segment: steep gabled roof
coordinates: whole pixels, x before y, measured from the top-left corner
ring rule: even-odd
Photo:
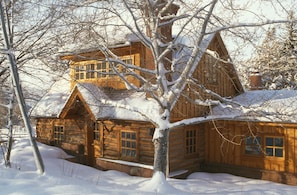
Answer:
[[[67,79],[56,83],[50,90],[37,104],[33,109],[31,113],[31,117],[54,117],[65,116],[67,104],[70,104],[70,100],[72,93],[78,93],[85,102],[85,106],[89,106],[90,111],[96,119],[101,118],[133,119],[138,120],[148,120],[137,111],[140,111],[144,114],[152,115],[153,114],[157,115],[160,113],[155,113],[160,109],[152,109],[158,107],[157,103],[147,99],[146,98],[144,93],[134,92],[127,90],[113,90],[109,88],[100,88],[95,85],[87,83],[78,83],[72,92],[69,91],[69,79]],[[193,69],[197,68],[200,60],[207,50],[214,38],[217,37],[221,40],[219,33],[211,34],[203,40],[200,46],[200,54],[196,60],[197,64]],[[176,55],[184,55],[185,60],[190,53],[190,51],[185,49],[180,49]],[[176,68],[183,68],[183,64],[181,60]],[[63,88],[59,87],[59,85],[66,86]],[[151,119],[156,117],[151,116]],[[187,39],[182,41],[188,41]],[[183,43],[187,45],[187,42]],[[241,83],[237,80],[235,81]],[[224,43],[223,46],[225,48]]]
[[[128,90],[117,90],[109,88],[101,88],[93,84],[89,83],[78,83],[74,88],[72,92],[68,94],[64,93],[63,96],[60,94],[63,98],[59,98],[60,102],[55,102],[56,93],[48,93],[35,107],[32,112],[31,117],[65,117],[69,111],[71,106],[75,102],[77,96],[82,101],[86,109],[92,114],[95,119],[116,119],[129,120],[148,121],[156,116],[158,111],[158,104],[154,100],[146,98],[145,93],[135,92]],[[44,102],[48,102],[48,106],[49,104],[58,105],[55,109],[51,109],[50,110],[51,106],[42,107],[45,106]],[[144,112],[147,116],[143,115]]]
[[[235,104],[230,105],[222,104],[218,106],[213,108],[212,114],[216,116],[223,115],[231,120],[248,120],[252,121],[273,122],[279,122],[296,123],[297,121],[296,115],[297,105],[297,90],[259,90],[257,91],[248,91],[232,99]]]
[[[30,115],[32,117],[45,117],[56,118],[63,107],[68,97],[71,93],[70,89],[69,72],[67,72],[64,76],[53,84],[49,90],[37,103],[31,110]]]

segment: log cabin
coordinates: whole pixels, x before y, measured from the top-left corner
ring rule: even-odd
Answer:
[[[209,131],[205,131],[205,157],[202,169],[208,172],[222,172],[251,178],[268,180],[286,184],[297,185],[296,171],[297,171],[296,141],[297,123],[296,117],[297,103],[297,90],[251,90],[236,97],[231,100],[238,105],[229,106],[223,105],[213,108],[212,115],[220,115],[229,116],[229,119],[214,121],[202,124]],[[254,88],[259,89],[259,87]]]
[[[203,101],[211,98],[209,94],[205,94],[201,89],[187,85],[183,90],[184,96],[180,96],[171,113],[172,122],[195,117],[205,118],[202,122],[173,129],[170,132],[169,139],[168,160],[169,176],[181,178],[195,171],[222,172],[248,177],[268,180],[296,185],[297,158],[295,154],[297,121],[294,117],[297,93],[291,91],[282,96],[283,91],[269,92],[264,91],[245,92],[240,82],[236,71],[233,65],[229,60],[228,52],[219,33],[206,36],[201,44],[201,55],[191,76],[206,88],[223,97],[233,98],[232,110],[229,105],[210,107],[195,105],[189,98]],[[109,63],[116,63],[107,61],[102,52],[96,48],[76,51],[61,56],[61,60],[67,60],[69,64],[69,71],[58,81],[53,85],[49,91],[36,105],[31,112],[31,117],[36,120],[36,135],[39,142],[59,147],[73,156],[70,160],[98,168],[102,170],[117,170],[133,175],[147,177],[152,176],[153,169],[154,149],[152,138],[155,126],[140,114],[127,108],[134,106],[142,108],[144,113],[157,114],[156,103],[150,99],[147,94],[130,90],[119,76],[113,73]],[[151,52],[139,41],[131,36],[127,36],[124,40],[115,42],[110,48],[123,62],[141,67],[153,70],[154,66]],[[171,26],[163,26],[160,32],[167,41],[172,41]],[[141,85],[140,81],[131,75],[125,73],[125,79],[136,86]],[[225,61],[220,61],[208,54],[207,50],[215,53]],[[127,73],[123,66],[118,65],[118,72]],[[178,58],[178,50],[172,52],[172,57]],[[285,104],[277,107],[269,103],[280,105],[281,98]],[[209,118],[217,118],[223,119],[207,122]],[[135,70],[136,73],[148,78],[142,72]],[[179,8],[173,6],[172,10],[175,14]],[[283,108],[293,108],[288,112],[283,112]],[[182,69],[182,64],[175,70]],[[278,108],[271,112],[270,108]],[[118,107],[124,103],[125,107]],[[174,78],[175,74],[170,75]]]
[[[70,62],[69,70],[63,78],[55,83],[49,91],[36,105],[31,112],[31,117],[36,119],[36,128],[37,140],[43,143],[60,147],[73,156],[72,160],[104,170],[118,170],[133,175],[148,177],[152,176],[152,168],[154,157],[154,149],[152,138],[155,126],[140,114],[126,108],[130,106],[137,106],[144,109],[143,112],[157,114],[156,104],[144,92],[136,92],[128,88],[120,77],[112,73],[108,63],[100,50],[91,50],[91,49],[61,56],[61,60],[66,60]],[[229,56],[223,41],[219,33],[208,35],[201,44],[202,52],[196,67],[191,76],[197,80],[205,87],[224,97],[233,97],[243,92],[243,88],[240,82],[233,64],[228,62]],[[205,152],[204,125],[194,124],[170,130],[169,139],[169,159],[168,164],[170,177],[181,177],[192,172],[201,170],[201,165],[204,161]],[[150,69],[154,67],[151,53],[141,42],[133,39],[116,44],[110,48],[118,56],[127,63]],[[209,111],[209,107],[198,106],[186,97],[197,99],[197,91],[201,100],[210,99],[209,95],[204,93],[199,89],[192,93],[193,86],[187,86],[182,90],[188,96],[181,96],[176,103],[171,113],[172,122],[193,117],[204,117]],[[215,59],[210,55],[205,50],[213,51],[226,61],[220,61]],[[136,86],[140,84],[138,80],[128,74],[125,78]],[[125,109],[116,105],[125,103]],[[121,72],[126,71],[119,66]]]

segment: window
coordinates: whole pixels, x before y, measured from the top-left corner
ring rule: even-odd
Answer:
[[[86,79],[95,78],[95,65],[93,64],[87,64],[86,67]]]
[[[55,145],[59,145],[63,142],[61,141],[64,141],[64,130],[63,126],[54,126],[54,141]]]
[[[122,157],[130,157],[134,158],[138,155],[136,155],[137,145],[137,139],[136,132],[122,131],[121,134],[121,153]]]
[[[102,78],[107,76],[106,72],[107,68],[106,64],[107,65],[105,61],[99,61],[97,64],[97,78]]]
[[[94,140],[96,140],[100,141],[100,134],[99,125],[96,121],[94,124],[94,132],[93,130],[94,134]]]
[[[85,71],[85,66],[81,65],[80,66],[76,66],[75,71],[75,79],[78,80],[86,78],[84,77]]]
[[[185,141],[185,151],[186,155],[197,153],[197,133],[196,129],[191,129],[193,130],[186,130]]]
[[[257,136],[256,137],[254,136],[250,136],[245,138],[245,154],[252,155],[260,155],[262,154],[261,143],[261,137]]]
[[[281,157],[285,156],[284,155],[284,141],[282,137],[266,137],[265,140],[265,148],[266,156]]]
[[[112,77],[116,74],[112,74],[113,70],[108,61],[102,60],[94,61],[93,59],[92,61],[82,62],[80,62],[80,64],[75,66],[75,80],[91,79],[96,78],[101,78]],[[133,56],[123,56],[121,60],[125,63],[128,64],[133,64],[134,62]],[[118,71],[123,73],[127,73],[127,70],[123,65],[115,63],[114,66]]]
[[[217,76],[218,78],[217,72],[217,68],[218,64],[217,66],[218,61],[213,56],[207,55],[205,58],[207,68],[206,66],[206,72],[205,77],[206,75],[206,80],[207,80],[209,84],[217,84]]]

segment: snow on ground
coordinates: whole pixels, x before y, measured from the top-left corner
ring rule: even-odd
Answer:
[[[4,165],[3,158],[1,158],[0,171],[0,195],[85,195],[94,195],[103,194],[114,195],[137,194],[141,195],[162,194],[217,194],[224,195],[228,194],[241,195],[260,195],[264,194],[275,195],[296,194],[297,190],[297,186],[291,186],[264,181],[250,179],[224,174],[196,173],[192,174],[186,180],[172,179],[168,179],[168,185],[163,177],[158,177],[151,178],[133,177],[121,172],[113,171],[103,171],[64,160],[68,155],[59,148],[53,147],[38,143],[39,148],[45,165],[45,173],[41,175],[36,171],[35,162],[33,158],[32,149],[27,138],[19,138],[14,142],[12,154],[12,167],[7,169]]]

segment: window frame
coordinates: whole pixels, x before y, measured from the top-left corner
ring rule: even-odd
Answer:
[[[78,81],[81,80],[99,79],[103,79],[118,76],[114,74],[111,73],[113,72],[112,68],[110,64],[107,60],[103,59],[99,59],[97,60],[91,60],[78,62],[74,64],[74,80]],[[120,56],[120,59],[124,62],[130,64],[134,64],[135,60],[135,55],[128,55],[124,56]],[[114,64],[114,65],[118,70],[120,72],[124,74],[126,74],[130,71],[126,68],[120,64]],[[112,62],[110,63],[114,63],[116,62]]]
[[[137,131],[125,130],[121,130],[120,133],[120,145],[119,143],[120,149],[120,158],[124,160],[132,160],[137,161],[139,157],[139,153],[138,138],[138,133]],[[128,154],[132,154],[131,151],[133,151],[135,152],[135,156],[129,155],[124,154],[123,150],[127,150],[125,151],[130,153]],[[132,138],[132,135],[135,135],[135,139]],[[126,135],[123,139],[123,134],[127,134]],[[129,135],[131,136],[126,136]],[[135,147],[132,146],[134,145]],[[126,144],[123,144],[124,143]],[[123,146],[124,145],[126,146]]]
[[[94,79],[95,77],[95,68],[96,64],[94,63],[89,63],[85,65],[85,69],[86,73],[85,74],[85,79]]]
[[[281,159],[285,158],[285,140],[284,136],[270,136],[268,135],[264,137],[265,141],[264,150],[265,148],[264,153],[265,151],[265,157],[270,158],[274,158]],[[278,139],[282,139],[282,146],[277,146],[275,140]],[[267,145],[267,138],[272,138],[273,140],[273,145]],[[281,149],[282,151],[282,156],[277,156],[276,150],[278,150]],[[272,149],[273,154],[271,155],[267,155],[268,153],[267,154],[267,149]]]
[[[53,134],[54,144],[57,145],[61,145],[61,144],[65,139],[65,130],[63,125],[54,125],[53,130]]]
[[[218,69],[217,71],[219,64],[217,63],[219,63],[217,59],[210,55],[206,55],[205,57],[206,71],[205,69],[206,73],[205,77],[206,79],[208,84],[214,85],[218,84]]]
[[[250,156],[258,157],[262,157],[263,155],[263,141],[262,136],[246,136],[244,139],[244,154]],[[246,148],[248,147],[252,149],[252,152],[251,153],[247,153],[247,152]],[[247,138],[251,138],[252,139],[252,143],[247,144]],[[260,144],[259,142],[260,139]],[[256,150],[257,149],[259,150]],[[257,152],[259,153],[256,153]]]
[[[198,153],[198,129],[194,128],[185,128],[184,131],[184,151],[185,157],[192,158],[190,157],[195,157]]]
[[[96,121],[95,123],[94,121],[93,135],[93,139],[97,141],[100,141],[101,137],[100,132],[100,124]]]

